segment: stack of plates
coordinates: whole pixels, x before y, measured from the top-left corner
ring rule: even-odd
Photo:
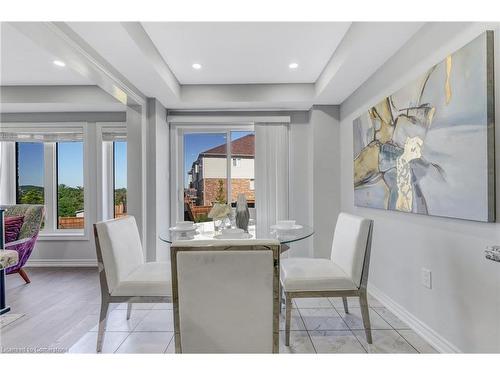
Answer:
[[[197,226],[193,223],[195,222],[191,222],[185,221],[187,222],[177,222],[175,227],[172,227],[168,229],[174,234],[177,239],[193,239],[196,234],[198,234],[197,230]]]

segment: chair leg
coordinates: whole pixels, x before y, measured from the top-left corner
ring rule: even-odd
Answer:
[[[367,296],[366,292],[362,292],[359,297],[361,310],[362,317],[367,341],[368,344],[372,344],[371,323],[370,325],[369,309],[367,300]]]
[[[30,283],[31,282],[25,270],[21,268],[17,271],[20,276],[22,277],[26,284]]]
[[[128,303],[127,308],[127,320],[129,320],[131,315],[132,309],[132,303]]]
[[[98,332],[97,343],[97,347],[96,349],[97,353],[101,353],[104,339],[106,323],[109,304],[109,302],[107,301],[102,301],[101,303],[101,307],[99,323]]]
[[[348,308],[348,304],[347,297],[342,297],[344,309],[345,313],[347,314],[349,313]]]
[[[290,327],[291,321],[292,303],[292,299],[289,295],[289,294],[285,292],[285,304],[286,304],[285,308],[285,312],[286,316],[285,317],[285,345],[288,346],[290,345]]]

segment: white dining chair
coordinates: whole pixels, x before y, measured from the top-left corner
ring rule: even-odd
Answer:
[[[94,233],[101,288],[101,307],[97,343],[97,352],[101,352],[104,338],[109,303],[128,303],[127,314],[127,319],[130,318],[133,303],[160,303],[171,302],[172,295],[170,267],[169,262],[144,262],[144,255],[135,219],[131,216],[105,221],[94,224]]]
[[[279,349],[279,261],[280,243],[275,240],[250,240],[200,241],[175,241],[171,248],[172,282],[174,317],[175,345],[176,353],[277,353]]]
[[[373,227],[373,220],[341,212],[338,217],[335,229],[330,259],[308,258],[289,258],[281,260],[281,284],[285,299],[286,316],[285,321],[285,344],[289,346],[290,334],[290,326],[292,303],[292,298],[329,297],[342,297],[345,311],[348,314],[347,296],[359,296],[362,317],[368,344],[372,342],[371,329],[366,289],[368,277]]]

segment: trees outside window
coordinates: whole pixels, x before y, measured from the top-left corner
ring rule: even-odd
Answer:
[[[127,141],[113,141],[113,154],[114,176],[113,182],[114,202],[113,206],[114,208],[114,217],[116,218],[124,216],[127,214]]]
[[[33,143],[23,142],[21,143],[16,143],[16,162],[17,166],[16,175],[16,204],[44,204],[44,148],[43,143]]]
[[[84,207],[83,168],[83,142],[57,142],[56,147],[57,171],[57,229],[83,229],[85,217]]]

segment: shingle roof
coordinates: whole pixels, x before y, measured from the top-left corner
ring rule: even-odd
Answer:
[[[255,156],[255,134],[250,134],[235,140],[231,142],[231,155],[244,157]],[[200,153],[200,156],[211,156],[209,155],[217,156],[215,155],[222,156],[226,155],[226,144],[220,145]]]

